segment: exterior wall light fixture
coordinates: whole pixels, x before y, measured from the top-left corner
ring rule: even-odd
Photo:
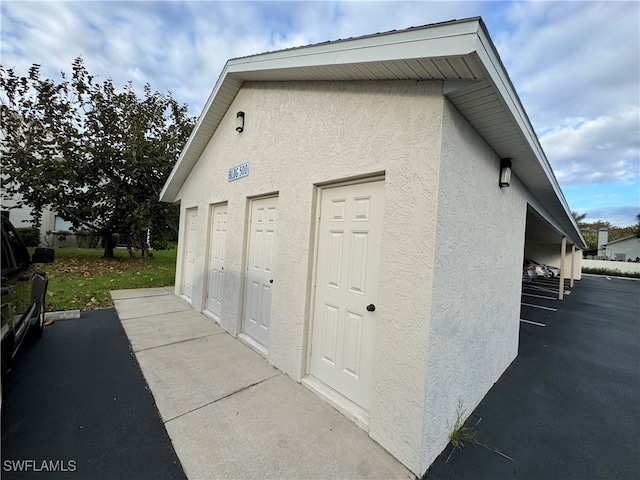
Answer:
[[[240,133],[244,130],[244,120],[245,114],[242,110],[237,113],[236,122],[236,131]]]
[[[512,163],[510,158],[501,159],[500,166],[500,172],[499,185],[501,188],[510,186],[511,175],[511,171]]]

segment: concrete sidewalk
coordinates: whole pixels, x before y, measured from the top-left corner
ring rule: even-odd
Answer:
[[[409,471],[350,421],[301,385],[270,365],[265,359],[218,327],[213,321],[195,311],[185,302],[173,295],[173,287],[111,291],[116,309],[156,403],[167,431],[188,478],[195,480],[219,478],[302,479],[400,479],[416,478]]]

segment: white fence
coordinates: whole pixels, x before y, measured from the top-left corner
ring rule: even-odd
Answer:
[[[622,273],[631,273],[640,274],[640,263],[617,261],[592,260],[582,259],[582,268],[600,268],[620,271]]]

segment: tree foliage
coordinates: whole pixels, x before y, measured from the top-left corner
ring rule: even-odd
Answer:
[[[33,65],[26,76],[20,77],[11,69],[0,68],[0,81],[4,190],[23,205],[30,206],[36,218],[45,206],[49,206],[78,228],[87,228],[102,236],[106,256],[113,256],[113,233],[119,232],[131,241],[138,238],[140,230],[150,228],[157,238],[162,238],[173,229],[177,216],[176,207],[158,202],[160,191],[194,125],[194,118],[187,116],[187,106],[178,104],[171,94],[153,92],[149,84],[144,85],[144,94],[139,98],[130,82],[118,91],[110,79],[99,83],[87,70],[81,58],[73,61],[71,79],[63,72],[60,82],[41,78],[39,66]]]

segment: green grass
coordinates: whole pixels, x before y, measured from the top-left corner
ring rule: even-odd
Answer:
[[[464,418],[465,416],[465,412],[462,401],[459,399],[456,411],[456,420],[452,429],[449,435],[449,439],[452,446],[453,447],[445,462],[447,463],[455,450],[461,449],[467,444],[471,444],[475,446],[480,446],[496,453],[509,460],[513,460],[496,448],[481,442],[478,439],[475,429],[483,418],[480,418],[473,427],[465,426]]]
[[[55,263],[46,265],[39,265],[39,268],[47,272],[49,279],[46,307],[46,311],[87,310],[113,307],[110,290],[158,287],[173,285],[175,277],[176,256],[177,250],[174,245],[171,250],[153,251],[153,258],[140,258],[130,259],[127,250],[116,249],[116,259],[102,259],[103,249],[61,248],[55,250]]]

